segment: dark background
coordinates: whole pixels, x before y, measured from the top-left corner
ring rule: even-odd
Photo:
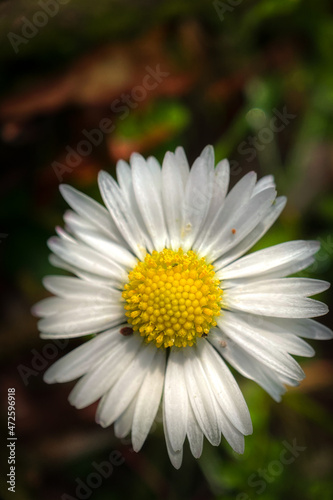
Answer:
[[[284,498],[331,500],[332,496],[333,428],[331,416],[333,375],[331,342],[311,342],[318,354],[312,359],[300,360],[307,376],[298,388],[291,389],[278,405],[252,382],[237,376],[253,417],[254,434],[246,438],[246,453],[239,457],[224,443],[217,449],[206,443],[202,458],[196,462],[186,447],[183,468],[176,472],[168,461],[161,424],[156,426],[139,455],[133,452],[128,441],[115,439],[112,428],[102,429],[94,423],[95,405],[78,412],[66,402],[72,384],[46,386],[41,375],[56,358],[78,345],[80,341],[54,343],[40,340],[30,306],[48,294],[41,285],[43,275],[57,273],[48,262],[47,238],[54,234],[54,226],[63,224],[62,215],[66,207],[57,188],[62,180],[100,200],[95,179],[100,168],[113,172],[118,158],[128,159],[133,150],[162,159],[165,151],[183,145],[191,162],[209,142],[215,146],[217,161],[227,156],[232,162],[232,184],[248,171],[275,175],[279,193],[288,195],[288,204],[280,219],[255,249],[293,239],[318,239],[322,245],[315,264],[301,275],[332,281],[333,269],[333,141],[333,29],[332,2],[321,0],[234,0],[215,2],[199,0],[143,1],[69,0],[0,2],[0,127],[1,195],[0,254],[4,264],[1,276],[4,320],[0,330],[2,415],[0,488],[4,499],[32,500],[80,498],[103,500],[134,498],[273,500]],[[15,387],[17,412],[16,495],[7,491],[6,404],[7,387]],[[111,120],[114,128],[85,154],[79,154],[73,167],[67,149],[77,151],[82,140],[105,119]],[[81,479],[86,485],[95,463],[110,461],[110,453],[116,451],[112,473],[89,491],[75,491]],[[141,89],[146,75],[157,67],[166,74],[153,90]],[[303,448],[288,465],[281,462],[281,453],[295,442]],[[285,123],[278,119],[279,130],[272,130],[272,118],[283,114]],[[319,320],[332,328],[332,314]],[[329,303],[333,292],[327,291],[320,299]]]

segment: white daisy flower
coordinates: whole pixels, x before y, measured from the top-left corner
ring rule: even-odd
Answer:
[[[153,156],[146,160],[138,154],[132,154],[129,165],[123,161],[117,163],[117,183],[107,172],[99,172],[99,186],[106,208],[68,185],[61,185],[61,193],[71,208],[64,216],[66,229],[57,228],[58,236],[49,240],[52,264],[73,273],[75,277],[47,276],[43,285],[56,297],[46,298],[34,306],[34,313],[42,318],[38,324],[42,338],[72,338],[94,334],[93,338],[63,357],[47,370],[44,378],[47,383],[65,382],[80,378],[68,399],[76,408],[83,408],[100,399],[95,420],[104,427],[114,424],[115,433],[120,439],[130,433],[134,450],[140,451],[161,404],[163,409],[163,422],[167,448],[172,464],[177,468],[181,466],[183,446],[186,436],[194,457],[201,457],[204,435],[211,444],[218,446],[222,435],[237,453],[244,451],[244,436],[253,432],[246,402],[227,364],[259,384],[278,402],[285,391],[285,385],[297,385],[305,374],[291,355],[312,356],[315,352],[301,337],[316,339],[332,339],[332,331],[309,318],[327,314],[327,306],[308,297],[327,290],[329,283],[320,280],[285,277],[310,266],[319,247],[318,241],[294,241],[281,244],[243,256],[263,235],[276,220],[286,204],[284,196],[277,198],[273,176],[267,176],[258,181],[254,172],[247,173],[227,194],[230,174],[228,161],[223,160],[214,167],[214,150],[208,145],[190,169],[182,147],[165,154],[162,168]]]

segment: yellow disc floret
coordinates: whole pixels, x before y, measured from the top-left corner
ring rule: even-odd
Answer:
[[[175,346],[179,347],[192,346],[198,337],[207,335],[211,327],[216,326],[215,318],[220,315],[222,290],[220,288],[220,282],[216,279],[213,266],[206,263],[205,258],[199,258],[195,252],[191,250],[185,253],[182,249],[174,251],[167,248],[160,252],[154,251],[146,256],[144,262],[139,262],[129,274],[129,280],[122,295],[126,302],[125,308],[128,321],[132,326],[133,330],[139,332],[141,336],[145,337],[147,342],[154,342],[157,347],[168,347]]]

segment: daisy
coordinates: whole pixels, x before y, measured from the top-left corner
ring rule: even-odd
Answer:
[[[95,336],[59,360],[45,372],[46,383],[65,382],[80,378],[68,399],[77,408],[83,408],[100,399],[95,420],[104,427],[114,424],[115,433],[120,439],[130,433],[134,450],[139,451],[145,441],[161,404],[167,450],[172,464],[180,468],[185,437],[195,458],[201,455],[204,435],[212,445],[218,446],[222,435],[238,454],[244,451],[244,436],[252,433],[251,419],[245,401],[228,365],[259,384],[278,402],[285,391],[285,385],[296,386],[305,374],[291,355],[312,356],[315,352],[301,337],[316,339],[332,339],[331,330],[310,318],[327,314],[327,306],[308,297],[324,291],[330,285],[325,281],[289,276],[311,265],[320,246],[317,241],[291,241],[243,256],[266,232],[278,217],[286,204],[285,197],[277,197],[273,176],[267,176],[258,181],[254,172],[247,173],[227,194],[230,174],[229,164],[225,159],[214,166],[214,150],[208,145],[190,169],[183,148],[166,153],[162,167],[153,156],[146,160],[138,154],[132,154],[129,165],[121,159],[117,165],[117,182],[105,171],[99,173],[99,186],[106,208],[68,185],[61,185],[60,190],[71,209],[64,214],[65,230],[57,228],[57,235],[49,240],[51,264],[75,276],[49,276],[44,279],[45,288],[55,295],[36,304],[32,312],[42,318],[38,324],[42,338],[72,338],[90,335]]]

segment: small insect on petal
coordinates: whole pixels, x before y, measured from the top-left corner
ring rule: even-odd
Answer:
[[[129,327],[124,327],[120,329],[120,333],[124,336],[129,336],[133,334],[133,329]]]
[[[232,234],[236,234],[236,229],[233,228],[232,230]]]

